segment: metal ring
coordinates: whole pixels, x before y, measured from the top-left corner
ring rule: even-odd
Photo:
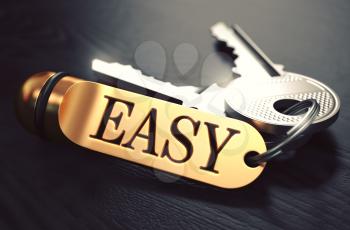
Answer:
[[[298,123],[287,132],[285,138],[278,144],[264,153],[247,158],[247,164],[256,166],[266,162],[270,160],[283,153],[284,148],[290,143],[294,140],[306,130],[312,123],[316,118],[320,110],[320,106],[315,99],[307,99],[296,104],[287,109],[284,113],[291,115],[296,115],[303,111],[307,109],[306,113]]]

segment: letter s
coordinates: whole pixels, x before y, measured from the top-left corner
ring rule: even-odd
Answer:
[[[177,160],[172,157],[170,152],[169,151],[169,140],[167,139],[164,145],[161,157],[167,157],[172,161],[176,163],[183,163],[187,161],[192,156],[193,152],[193,146],[189,138],[184,135],[179,129],[178,127],[178,123],[182,120],[186,119],[190,121],[193,127],[193,132],[194,136],[196,136],[200,125],[200,121],[194,121],[191,117],[187,116],[180,116],[173,120],[171,127],[171,132],[174,137],[181,143],[182,143],[186,150],[187,151],[185,157],[182,159]]]

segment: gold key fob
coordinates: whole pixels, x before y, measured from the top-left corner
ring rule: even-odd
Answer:
[[[89,149],[181,176],[224,188],[236,188],[244,186],[255,180],[263,170],[265,163],[254,167],[248,166],[245,161],[246,155],[250,153],[260,154],[266,151],[264,140],[257,130],[245,122],[230,118],[223,117],[155,98],[98,83],[86,81],[60,73],[45,72],[32,75],[22,86],[17,107],[19,118],[26,128],[50,139],[63,138]]]

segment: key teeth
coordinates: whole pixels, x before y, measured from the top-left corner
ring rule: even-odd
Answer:
[[[234,74],[240,76],[241,75],[237,67],[233,67],[231,70]]]
[[[157,79],[154,77],[146,74],[145,75],[143,71],[142,73],[142,70],[134,68],[133,66],[129,65],[123,65],[123,66],[125,69],[125,71],[131,73],[129,72],[133,72],[136,74],[134,75],[141,76],[145,76],[151,79]],[[114,63],[109,63],[113,65],[114,64],[122,65],[116,62],[112,62]]]
[[[232,53],[235,57],[236,56],[235,60],[232,62],[237,66],[233,68],[232,67],[232,72],[237,75],[240,76],[239,65],[236,63],[239,62],[240,54],[235,52],[235,47],[231,44],[229,44],[229,39],[226,37],[225,37],[224,33],[217,32],[220,30],[230,31],[231,32],[232,30],[226,23],[222,22],[218,22],[212,26],[210,30],[213,37],[217,39],[217,40],[225,43],[227,47],[233,48]],[[236,27],[239,25],[233,25]]]
[[[111,76],[115,78],[119,78],[113,75],[117,75],[116,74],[101,71],[104,68],[113,69],[115,68],[120,70],[119,72],[124,74],[124,75],[128,74],[128,73],[132,75],[132,78],[142,77],[140,78],[142,81],[143,77],[147,77],[147,81],[150,80],[149,84],[152,85],[158,84],[161,82],[163,83],[162,91],[161,89],[160,92],[171,97],[176,97],[179,95],[175,93],[174,93],[178,87],[176,86],[172,83],[168,81],[164,82],[152,76],[147,75],[142,72],[141,70],[137,69],[130,65],[127,65],[121,64],[117,62],[108,63],[98,59],[94,59],[92,62],[92,69],[95,71]],[[178,96],[184,97],[180,100],[185,100],[186,98],[187,97],[183,96],[188,94],[191,99],[192,95],[194,99],[198,94],[197,92],[201,89],[197,87],[192,87],[192,88],[185,90],[183,90],[183,94],[182,94]],[[131,79],[124,79],[120,79],[125,81],[130,82]],[[158,91],[153,87],[148,88],[155,91]],[[164,88],[168,88],[165,91]],[[99,68],[96,67],[99,66]]]
[[[230,38],[237,36],[235,35],[238,30],[240,34],[245,34],[243,30],[236,24],[232,27],[229,26],[223,22],[218,22],[212,26],[210,30],[211,30],[212,36],[216,38],[217,40],[225,43],[227,47],[232,48],[232,54],[236,56],[237,56],[234,61],[235,66],[236,67],[232,69],[233,74],[237,74],[240,76],[246,74],[245,67],[244,63],[240,63],[245,61],[244,56],[245,55],[240,55],[240,51],[242,51],[234,43],[234,39]],[[270,60],[272,66],[273,66],[280,75],[285,71],[283,66],[284,65],[272,63]],[[249,38],[247,34],[246,36]],[[242,70],[244,71],[239,71]]]
[[[140,70],[135,68],[130,65],[124,65],[126,71],[130,71],[128,72],[132,71],[138,74],[139,75],[143,75],[147,76]]]

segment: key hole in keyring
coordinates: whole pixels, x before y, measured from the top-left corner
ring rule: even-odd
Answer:
[[[294,114],[291,114],[285,113],[286,110],[292,106],[298,103],[299,103],[299,101],[294,99],[281,99],[273,103],[274,110],[275,109],[279,112],[286,115],[294,116],[301,115],[305,113],[306,113],[307,109],[303,110],[300,111]]]
[[[251,152],[247,152],[244,157],[244,161],[247,166],[251,168],[255,168],[259,166],[259,165],[254,163],[249,160],[249,158],[259,155],[260,154],[254,151],[249,151]]]

